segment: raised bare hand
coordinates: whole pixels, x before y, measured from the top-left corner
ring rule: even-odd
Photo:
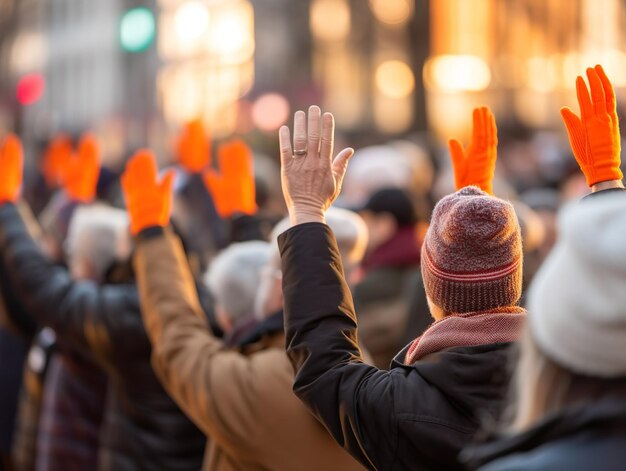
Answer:
[[[312,105],[308,111],[308,116],[302,111],[296,112],[294,118],[294,137],[292,146],[289,127],[285,126],[281,127],[279,134],[281,161],[281,178],[283,192],[291,220],[293,225],[309,222],[325,222],[325,212],[339,195],[349,160],[354,153],[352,148],[343,149],[333,160],[334,134],[334,116],[327,112],[322,116],[320,108]]]

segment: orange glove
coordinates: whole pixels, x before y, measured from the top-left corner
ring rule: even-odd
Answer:
[[[234,140],[220,146],[218,150],[219,165],[221,174],[211,169],[204,173],[204,181],[208,190],[212,195],[218,215],[223,218],[227,218],[236,213],[252,215],[256,213],[257,209],[255,197],[255,185],[253,167],[253,160],[251,152],[247,145],[242,140]]]
[[[63,187],[68,195],[72,200],[84,203],[92,202],[96,195],[96,190],[100,169],[100,150],[98,142],[95,136],[91,134],[85,134],[81,139],[79,143],[77,154],[68,160],[63,179]]]
[[[208,167],[211,162],[211,153],[209,137],[206,134],[201,120],[197,119],[187,123],[181,134],[177,143],[177,154],[180,165],[188,171],[192,173],[199,173]]]
[[[64,135],[57,135],[50,143],[44,157],[42,164],[42,171],[48,187],[55,188],[61,184],[63,180],[63,174],[71,159],[72,151],[72,143],[68,136]]]
[[[492,181],[494,177],[497,154],[497,130],[494,116],[488,107],[480,107],[473,110],[473,131],[470,145],[464,150],[462,144],[456,139],[449,140],[449,148],[452,160],[455,179],[455,186],[457,190],[470,185],[476,185],[489,194],[493,194]]]
[[[561,114],[566,127],[571,147],[575,157],[585,177],[589,187],[600,182],[614,180],[622,180],[623,175],[620,169],[620,152],[621,146],[619,128],[619,122],[616,110],[616,101],[613,88],[603,69],[599,64],[592,68],[588,68],[586,72],[588,78],[591,97],[582,76],[577,76],[576,87],[581,116],[580,118],[570,109],[566,107],[561,108]]]
[[[19,197],[23,176],[23,153],[21,143],[18,137],[13,134],[8,134],[5,138],[0,149],[0,203],[10,202],[15,203]]]
[[[129,160],[121,180],[122,187],[130,219],[130,229],[132,235],[137,235],[144,229],[155,226],[164,227],[169,224],[172,204],[172,193],[175,173],[171,171],[167,172],[161,182],[157,182],[158,174],[158,169],[155,157],[149,150],[140,150]]]

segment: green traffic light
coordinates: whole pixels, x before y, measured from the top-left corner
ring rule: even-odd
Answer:
[[[152,11],[146,8],[140,7],[128,10],[123,16],[120,25],[120,42],[123,49],[129,52],[141,52],[147,49],[152,43],[156,34],[155,20]]]

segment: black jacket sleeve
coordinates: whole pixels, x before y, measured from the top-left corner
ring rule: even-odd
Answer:
[[[323,224],[310,223],[296,226],[282,234],[278,239],[282,260],[285,321],[287,352],[296,371],[294,391],[331,433],[335,440],[364,465],[371,469],[390,469],[393,465],[397,444],[397,430],[394,403],[393,381],[389,373],[363,363],[361,353],[357,343],[357,323],[351,294],[344,278],[340,256],[334,236],[329,227]]]
[[[11,204],[5,204],[0,207],[0,263],[7,276],[10,287],[29,315],[40,323],[55,329],[59,343],[93,354],[106,362],[108,357],[115,353],[113,342],[122,340],[115,334],[124,331],[143,331],[140,316],[128,316],[129,309],[139,311],[137,291],[135,285],[105,285],[101,286],[89,281],[73,281],[66,269],[56,266],[43,254],[30,236],[15,206]]]

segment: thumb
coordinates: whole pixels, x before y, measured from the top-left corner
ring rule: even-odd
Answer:
[[[465,159],[465,152],[463,147],[461,143],[456,139],[449,139],[448,145],[453,166],[456,168],[460,168]]]
[[[174,170],[168,170],[165,174],[159,186],[160,190],[161,190],[162,194],[170,198],[173,192],[173,187],[175,179],[175,175],[176,175]]]
[[[581,120],[569,107],[563,107],[560,111],[563,120],[567,131],[571,147],[576,157],[585,153],[585,135],[583,125]]]
[[[349,161],[355,152],[353,148],[346,148],[339,153],[335,158],[332,164],[332,171],[336,179],[340,182],[342,181],[345,175]]]
[[[455,139],[451,139],[448,144],[451,158],[455,183],[455,189],[458,190],[466,185],[467,159],[465,155],[465,151],[461,143]]]
[[[568,133],[577,133],[582,131],[582,123],[580,118],[568,107],[561,107],[560,112],[561,116],[567,129]]]

